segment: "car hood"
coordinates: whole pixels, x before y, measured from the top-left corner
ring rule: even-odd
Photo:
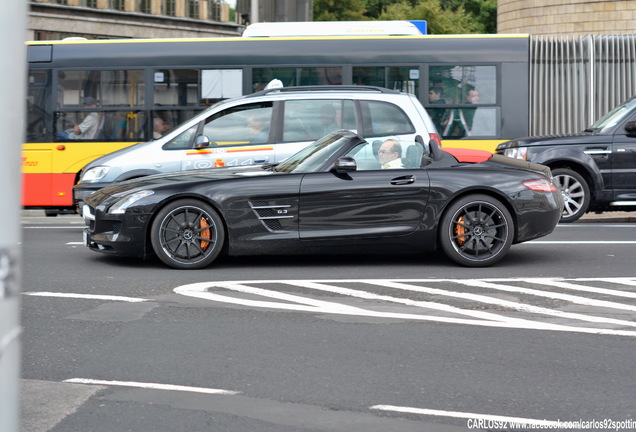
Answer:
[[[541,136],[517,138],[500,144],[497,148],[498,151],[504,149],[514,147],[527,147],[538,146],[557,145],[580,144],[588,139],[593,140],[597,133],[584,131],[574,134]]]
[[[195,170],[153,175],[130,180],[117,183],[98,190],[84,200],[93,205],[111,196],[120,196],[130,192],[141,190],[156,189],[163,186],[172,186],[178,183],[190,183],[215,181],[260,176],[278,175],[282,174],[264,168],[263,166],[257,165],[258,166],[216,168],[201,170]]]

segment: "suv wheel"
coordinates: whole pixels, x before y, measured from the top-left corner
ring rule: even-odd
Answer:
[[[565,204],[562,216],[560,221],[563,223],[569,223],[577,220],[586,213],[590,202],[590,190],[588,184],[580,174],[568,168],[559,168],[552,171],[555,185],[559,188],[564,199]]]

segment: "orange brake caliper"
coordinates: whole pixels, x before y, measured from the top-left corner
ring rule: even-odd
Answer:
[[[200,219],[200,227],[205,229],[201,231],[200,236],[208,240],[210,239],[211,233],[209,228],[206,228],[210,226],[209,225],[206,220],[202,217]],[[202,250],[205,251],[209,244],[209,241],[203,240],[202,239],[200,245]]]
[[[463,246],[465,241],[465,237],[464,235],[466,231],[464,224],[464,219],[462,215],[457,221],[454,230],[454,234],[459,237],[457,237],[457,242],[459,246]]]

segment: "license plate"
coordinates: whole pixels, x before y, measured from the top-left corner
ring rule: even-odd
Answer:
[[[89,245],[88,234],[84,229],[83,234],[83,242],[84,246],[88,247]]]

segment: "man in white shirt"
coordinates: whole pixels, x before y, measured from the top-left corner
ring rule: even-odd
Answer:
[[[387,139],[381,146],[378,152],[378,156],[382,169],[398,169],[403,168],[401,157],[402,153],[402,148],[399,142],[395,139]]]
[[[96,112],[90,112],[83,120],[81,123],[66,131],[58,133],[58,138],[74,140],[95,139],[101,127],[101,116]],[[83,108],[97,108],[97,100],[93,97],[84,97],[83,104]]]

